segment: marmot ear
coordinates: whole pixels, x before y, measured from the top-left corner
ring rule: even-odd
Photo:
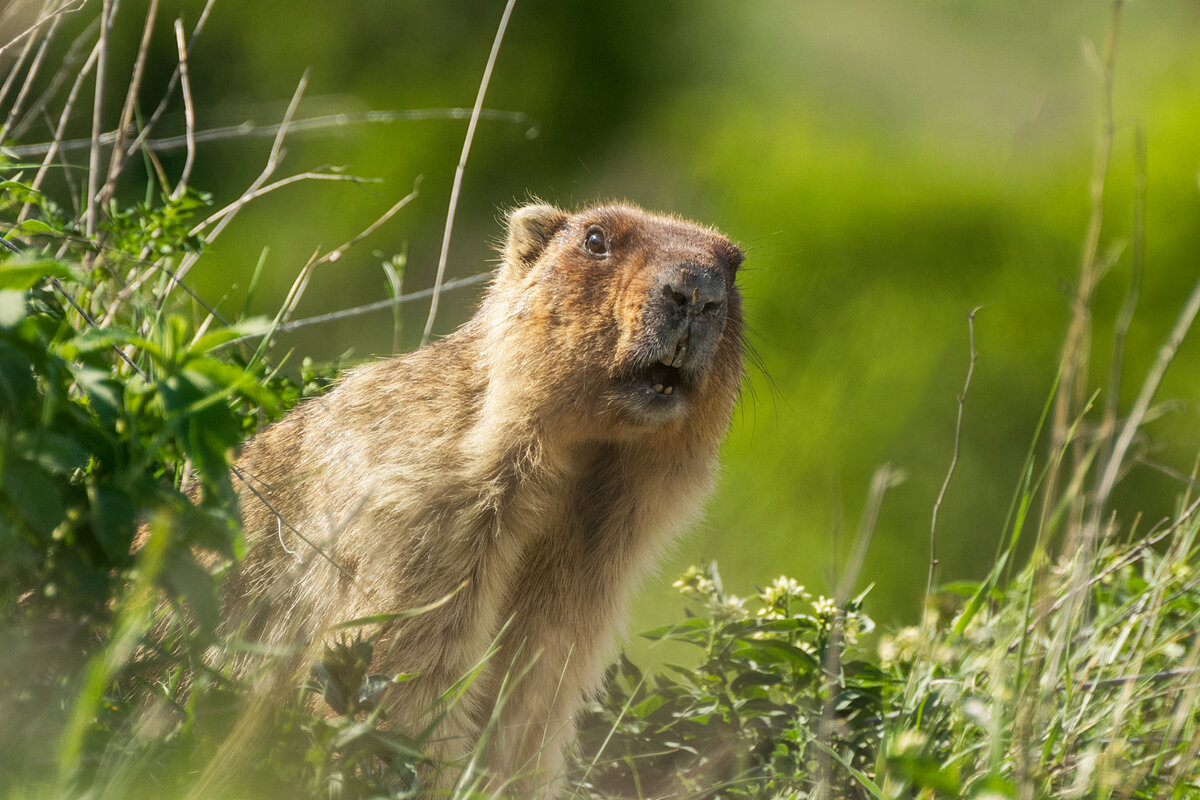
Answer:
[[[565,212],[552,206],[539,204],[521,207],[510,212],[507,218],[508,237],[503,254],[505,263],[519,268],[529,265],[537,259],[555,233],[562,227],[568,216]]]

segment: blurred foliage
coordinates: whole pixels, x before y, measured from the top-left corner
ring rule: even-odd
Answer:
[[[303,363],[296,383],[236,343],[270,332],[266,320],[250,318],[228,323],[209,317],[197,326],[172,297],[174,265],[197,248],[192,217],[209,204],[203,195],[151,186],[147,202],[111,210],[95,238],[32,186],[14,178],[4,183],[0,211],[9,220],[30,209],[16,231],[31,246],[0,249],[0,702],[6,723],[0,734],[0,796],[17,797],[36,791],[75,797],[101,787],[120,787],[124,796],[151,776],[158,796],[184,794],[210,781],[231,782],[254,797],[309,788],[313,796],[367,796],[367,788],[413,781],[421,750],[410,738],[369,725],[372,692],[359,696],[359,682],[379,693],[379,677],[364,675],[369,642],[338,642],[318,665],[324,680],[304,689],[333,696],[352,683],[355,691],[328,719],[291,704],[267,704],[251,676],[236,677],[229,658],[212,657],[219,612],[217,589],[225,567],[243,552],[230,466],[231,454],[247,435],[305,396],[327,390],[336,370]],[[243,743],[228,770],[218,769],[251,710],[270,739]]]
[[[16,180],[5,182],[0,212],[15,217],[23,205],[35,210],[18,229],[37,244],[23,254],[0,250],[0,281],[5,306],[0,328],[0,583],[0,631],[3,637],[0,685],[26,726],[6,726],[0,751],[8,775],[46,772],[60,755],[72,759],[83,745],[91,716],[112,703],[104,693],[153,621],[153,596],[161,591],[175,605],[187,634],[181,652],[147,655],[160,669],[200,652],[217,624],[218,608],[212,561],[233,559],[241,546],[227,456],[244,436],[243,418],[278,416],[283,400],[261,376],[211,352],[254,326],[254,322],[195,332],[183,316],[173,315],[146,329],[142,323],[159,315],[149,295],[121,301],[114,276],[125,272],[152,239],[160,253],[184,252],[188,237],[180,225],[204,200],[189,194],[115,214],[100,251],[44,195]],[[62,725],[64,713],[75,720],[56,753],[44,732]],[[138,547],[134,547],[137,517],[155,517]],[[109,325],[100,328],[92,316],[121,306]],[[73,710],[59,701],[64,691],[81,693]]]

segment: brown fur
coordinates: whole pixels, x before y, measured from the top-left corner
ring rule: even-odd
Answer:
[[[742,374],[741,301],[734,284],[741,253],[714,230],[620,204],[570,213],[535,204],[510,213],[502,265],[478,313],[457,332],[416,352],[354,369],[329,395],[307,402],[248,443],[237,465],[245,478],[241,507],[252,551],[225,590],[230,613],[268,642],[322,635],[331,624],[352,618],[419,607],[457,593],[431,612],[383,625],[372,671],[420,675],[390,689],[386,702],[390,724],[416,730],[440,694],[483,658],[498,636],[499,651],[438,728],[439,755],[455,758],[470,749],[501,699],[487,759],[498,786],[514,778],[519,791],[553,783],[574,733],[573,716],[588,693],[597,691],[633,583],[667,541],[693,518],[712,484],[716,452],[729,422]],[[673,394],[657,392],[654,384],[675,381]],[[678,353],[678,369],[660,366]]]

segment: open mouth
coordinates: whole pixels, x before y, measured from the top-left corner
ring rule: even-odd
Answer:
[[[681,371],[676,367],[660,362],[656,362],[644,368],[641,373],[641,378],[654,394],[670,396],[674,394],[682,385],[684,381]]]

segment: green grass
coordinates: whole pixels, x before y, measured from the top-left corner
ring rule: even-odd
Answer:
[[[187,275],[235,214],[271,185],[286,129],[281,129],[267,167],[241,199],[219,208],[183,174],[169,177],[151,148],[128,146],[154,117],[126,107],[125,157],[95,139],[85,166],[63,167],[50,141],[40,162],[0,156],[0,225],[12,247],[0,249],[0,715],[0,797],[410,797],[444,768],[459,776],[455,797],[481,794],[478,751],[464,764],[430,764],[421,749],[438,731],[390,731],[372,702],[393,677],[368,675],[371,644],[352,631],[329,647],[308,683],[278,689],[270,666],[289,655],[216,636],[220,576],[243,555],[229,459],[241,440],[303,398],[327,390],[337,369],[302,362],[297,380],[282,371],[289,357],[271,349],[272,333],[288,321],[314,264],[335,260],[362,238],[314,257],[273,319],[225,317],[189,291]],[[675,585],[690,604],[686,617],[644,635],[691,660],[646,670],[622,656],[611,667],[606,692],[587,708],[564,793],[577,797],[1177,798],[1200,797],[1200,582],[1196,554],[1200,515],[1196,473],[1161,478],[1182,487],[1174,514],[1161,520],[1117,517],[1110,499],[1143,424],[1153,416],[1157,387],[1200,306],[1200,285],[1193,291],[1129,410],[1097,397],[1089,381],[1092,292],[1106,265],[1098,247],[1109,135],[1102,131],[1097,150],[1092,217],[1076,288],[1075,321],[1003,529],[1006,537],[985,580],[931,589],[920,624],[871,636],[870,592],[856,593],[857,569],[849,569],[835,598],[814,597],[786,576],[763,576],[763,587],[724,587],[715,565],[691,568]],[[891,476],[881,470],[858,541],[865,546]],[[1133,290],[1114,327],[1121,340],[1137,302]],[[947,490],[968,496],[978,488],[955,481],[950,452]],[[1131,237],[1135,259],[1145,235],[1138,206]],[[400,294],[401,258],[386,272],[393,296]],[[73,75],[67,71],[55,114],[66,112]],[[17,76],[33,87],[38,79],[26,62]],[[4,135],[24,130],[20,108]],[[302,179],[347,179],[334,171]]]

